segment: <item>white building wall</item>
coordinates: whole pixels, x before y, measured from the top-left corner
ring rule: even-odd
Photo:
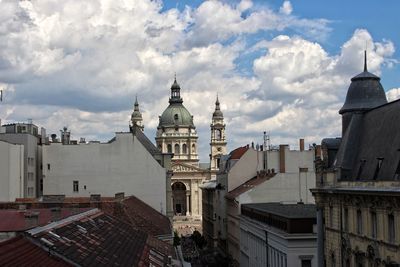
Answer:
[[[43,150],[44,194],[64,194],[69,197],[88,196],[92,194],[100,194],[103,196],[114,196],[115,193],[121,192],[125,192],[125,195],[134,195],[165,215],[166,213],[166,171],[153,157],[140,142],[139,140],[130,133],[117,133],[114,141],[110,143],[94,144],[64,145],[57,143],[44,146]],[[79,192],[73,192],[73,181],[79,181]]]
[[[241,215],[240,224],[241,235],[240,238],[240,247],[241,253],[240,262],[240,266],[265,267],[269,261],[269,266],[284,267],[301,267],[301,263],[302,259],[311,259],[311,266],[317,266],[317,239],[316,234],[289,234]]]
[[[240,204],[270,202],[279,202],[296,203],[301,200],[307,204],[312,204],[316,202],[309,189],[315,187],[315,173],[314,171],[306,173],[278,173],[273,177],[259,185],[236,197]]]
[[[15,201],[16,198],[24,197],[24,178],[23,180],[24,172],[24,146],[22,145],[11,144],[6,142],[0,141],[0,201]]]
[[[257,175],[257,171],[258,171],[263,169],[263,152],[255,150],[251,148],[246,151],[238,161],[236,161],[232,168],[229,170],[228,179],[228,192],[236,188],[249,179]]]

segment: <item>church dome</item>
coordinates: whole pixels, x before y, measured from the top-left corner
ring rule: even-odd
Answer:
[[[160,117],[159,126],[159,127],[164,126],[189,126],[194,127],[192,115],[189,112],[181,103],[171,103],[167,108]]]
[[[387,103],[386,95],[380,81],[379,77],[367,71],[366,57],[365,55],[364,71],[351,79],[351,83],[347,93],[345,103],[338,113],[342,114],[346,112],[356,111],[365,111],[374,108],[383,104]]]
[[[183,105],[183,101],[180,95],[180,87],[175,78],[174,82],[171,87],[171,96],[169,100],[170,105],[166,109],[159,118],[159,127],[172,126],[185,126],[194,128],[193,120],[193,116],[189,112]]]

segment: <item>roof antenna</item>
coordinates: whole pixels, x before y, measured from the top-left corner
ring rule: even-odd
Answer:
[[[176,72],[174,72],[174,80],[176,83]]]
[[[365,44],[364,57],[364,72],[365,72],[369,71],[367,69],[367,40]]]

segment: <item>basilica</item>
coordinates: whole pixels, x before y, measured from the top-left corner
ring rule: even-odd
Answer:
[[[200,163],[198,153],[198,136],[194,122],[193,116],[183,104],[183,100],[180,94],[181,89],[175,78],[171,88],[171,93],[168,106],[160,116],[155,139],[157,148],[164,154],[172,154],[171,167],[170,190],[167,189],[167,211],[169,208],[173,216],[180,216],[196,220],[201,219],[202,211],[202,196],[200,186],[206,180],[214,179],[218,170],[221,156],[227,153],[226,148],[226,142],[224,118],[221,110],[218,95],[215,104],[215,111],[213,112],[210,127],[210,163]],[[131,118],[131,128],[134,124],[143,130],[142,116],[139,110],[139,105],[136,98],[134,109]]]

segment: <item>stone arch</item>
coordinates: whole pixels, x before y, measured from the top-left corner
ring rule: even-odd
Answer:
[[[187,209],[187,198],[186,194],[187,188],[184,183],[178,181],[172,184],[173,205],[174,215],[179,215],[183,216],[186,215]]]

